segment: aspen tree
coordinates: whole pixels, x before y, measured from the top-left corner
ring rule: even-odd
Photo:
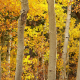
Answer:
[[[80,36],[79,38],[79,52],[78,63],[77,71],[77,75],[76,80],[80,80]]]
[[[1,49],[0,51],[0,80],[1,80]]]
[[[26,22],[26,16],[29,9],[28,4],[28,0],[21,0],[21,14],[18,20],[18,43],[17,56],[17,60],[16,71],[15,80],[21,80],[22,70],[23,54],[24,48],[24,26]]]
[[[50,48],[49,61],[48,74],[48,80],[56,80],[56,30],[55,17],[55,6],[54,8],[55,3],[54,5],[55,0],[48,0],[48,7],[49,21],[49,30],[50,44]]]
[[[65,36],[63,49],[62,56],[63,63],[62,70],[61,69],[59,80],[67,80],[66,71],[66,62],[67,60],[66,59],[67,49],[69,36],[68,34],[70,22],[71,16],[71,5],[69,4],[71,1],[71,0],[68,2],[67,13],[67,17],[65,29]]]

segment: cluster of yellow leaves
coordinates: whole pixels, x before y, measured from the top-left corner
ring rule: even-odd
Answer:
[[[30,59],[30,55],[28,55],[26,59],[25,57],[23,60],[24,65],[30,64],[34,64],[37,63],[37,59],[35,58],[31,59],[33,60],[28,60]]]
[[[66,20],[66,16],[67,18],[66,12],[65,14],[63,8],[62,10],[63,5],[57,4],[55,4],[55,8],[56,16],[56,27],[59,27],[59,29],[63,29],[64,26],[65,28],[65,23],[64,23]],[[62,15],[63,15],[63,16],[62,17]]]
[[[20,1],[18,0],[3,0],[5,1],[1,0],[0,1],[1,5],[0,3],[1,8],[0,6],[0,10],[2,13],[6,13],[6,15],[8,15],[7,11],[9,11],[13,13],[10,13],[14,15],[13,12],[16,12],[15,13],[16,17],[18,12],[18,15],[21,8],[20,5]]]
[[[76,19],[72,18],[71,20],[69,33],[71,37],[78,38],[79,38],[79,36],[80,30],[79,32],[80,25],[77,25],[75,28],[75,23]]]
[[[40,20],[43,15],[44,19],[45,19],[47,15],[42,13],[44,13],[44,11],[48,11],[48,7],[46,1],[46,0],[41,1],[43,0],[29,0],[29,13],[26,15],[28,15],[27,19],[29,19],[37,21],[39,18]],[[40,17],[37,17],[38,16]]]
[[[69,42],[69,46],[72,46],[70,47],[69,48],[69,52],[71,52],[70,55],[73,53],[76,53],[74,54],[76,55],[72,56],[73,60],[72,64],[73,62],[76,63],[76,59],[78,58],[79,48],[79,44],[80,30],[80,24],[75,25],[75,21],[76,21],[73,17],[71,20],[69,34],[70,35]]]
[[[62,64],[63,66],[63,60],[61,59],[60,58],[57,62],[57,71],[61,71],[63,69]]]
[[[1,0],[0,0],[0,4],[1,2],[0,7],[1,5],[0,10],[0,27],[1,25],[0,30],[2,32],[8,30],[10,30],[11,26],[12,25],[10,24],[14,21],[17,22],[14,20],[11,19],[16,18],[15,17],[20,15],[20,11],[21,7],[20,5],[21,5],[19,0],[3,0],[5,1]],[[12,21],[11,20],[13,21],[11,22]]]
[[[29,54],[27,57],[23,59],[23,65],[24,63],[23,68],[23,72],[24,70],[23,78],[25,75],[25,79],[33,79],[34,77],[33,70],[31,69],[32,65],[36,65],[34,66],[36,71],[37,63],[37,59],[35,58],[33,58],[31,59]],[[27,72],[28,70],[28,74]]]
[[[68,0],[56,0],[56,2],[63,4],[64,7],[68,6],[68,2],[70,5],[75,3],[75,0],[72,1]]]

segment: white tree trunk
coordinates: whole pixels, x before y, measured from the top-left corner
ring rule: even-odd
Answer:
[[[54,4],[55,6],[54,1],[55,0],[48,0],[48,7],[49,21],[49,30],[50,44],[50,48],[49,61],[48,74],[48,80],[56,80],[56,31],[55,18],[55,11]]]
[[[7,67],[9,68],[7,77],[10,77],[10,52],[11,46],[10,48],[11,43],[9,38],[8,42],[7,49],[6,61],[8,61],[9,66]]]
[[[12,35],[10,34],[10,39],[8,40],[8,45],[7,45],[7,55],[6,55],[6,61],[8,61],[9,65],[8,67],[9,67],[9,70],[8,70],[8,77],[10,77],[10,50],[11,50],[11,39],[12,39]],[[12,26],[11,27],[12,28]],[[10,33],[11,33],[11,32]]]
[[[67,49],[69,36],[68,34],[70,22],[71,14],[71,6],[68,2],[67,15],[67,19],[65,29],[65,36],[63,49],[62,57],[63,63],[63,67],[60,73],[60,75],[59,80],[66,80],[67,76],[66,78],[66,59]],[[70,1],[71,1],[72,0],[70,0]]]
[[[10,54],[11,46],[10,48],[11,43],[10,40],[8,41],[7,50],[6,61],[8,61],[9,65],[10,63]]]
[[[80,37],[79,39],[79,52],[78,63],[77,71],[77,75],[76,80],[80,80]]]
[[[2,70],[1,65],[1,55],[2,49],[2,45],[0,44],[0,80],[1,80],[1,74]],[[1,36],[0,38],[0,42],[1,44]]]
[[[1,80],[1,49],[0,51],[0,80]]]
[[[28,0],[21,0],[21,14],[18,20],[18,45],[17,56],[17,60],[16,71],[15,80],[21,80],[22,70],[23,54],[24,50],[24,25],[26,22],[26,16],[29,9],[28,4]]]

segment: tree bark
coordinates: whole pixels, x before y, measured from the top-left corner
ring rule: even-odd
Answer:
[[[69,36],[68,34],[70,21],[71,15],[71,6],[68,2],[67,15],[67,19],[65,29],[65,36],[63,49],[62,58],[63,62],[62,71],[61,69],[59,80],[67,80],[66,71],[66,59],[67,49]],[[71,1],[72,0],[70,0],[70,1]]]
[[[0,80],[1,80],[2,73],[1,72],[2,72],[1,63],[1,59],[2,47],[1,40],[1,36],[0,38]]]
[[[8,41],[7,48],[6,61],[7,61],[9,65],[8,67],[9,69],[8,68],[8,73],[7,77],[11,78],[10,77],[10,55],[11,45],[10,38]]]
[[[1,80],[1,49],[0,51],[0,80]]]
[[[77,71],[77,75],[76,80],[80,80],[80,36],[79,38],[79,52],[78,63]]]
[[[15,80],[21,80],[22,70],[23,54],[24,48],[24,25],[26,22],[26,16],[29,9],[28,4],[28,0],[21,0],[21,14],[18,20],[18,43],[17,56],[17,60],[16,71]]]
[[[48,80],[56,80],[56,26],[55,21],[56,23],[55,18],[55,11],[54,4],[55,0],[48,0],[48,7],[49,21],[49,30],[50,44],[50,48],[49,61],[48,74]]]

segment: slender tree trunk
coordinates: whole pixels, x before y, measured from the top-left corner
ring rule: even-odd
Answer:
[[[0,38],[0,80],[1,80],[1,69],[2,71],[1,66],[1,55],[2,49],[1,40],[1,36]]]
[[[80,36],[79,39],[79,52],[78,63],[77,74],[76,80],[80,80]]]
[[[11,46],[10,48],[11,43],[9,38],[7,48],[6,60],[8,62],[9,66],[8,65],[9,70],[8,68],[8,73],[7,77],[11,78],[10,77],[10,52]]]
[[[21,6],[22,10],[21,8],[21,14],[18,20],[18,45],[17,56],[17,60],[16,71],[15,80],[21,80],[22,70],[23,54],[24,48],[24,25],[26,22],[26,16],[29,9],[28,4],[28,0],[21,0]]]
[[[8,45],[7,45],[7,55],[6,55],[6,61],[8,61],[8,64],[9,64],[8,68],[9,67],[9,70],[8,70],[8,77],[10,77],[10,50],[11,50],[11,39],[12,39],[12,35],[10,34],[10,39],[8,40]],[[12,28],[12,26],[11,27]],[[11,33],[11,32],[10,33]]]
[[[9,34],[10,38],[8,41],[7,50],[6,61],[8,61],[9,65],[10,63],[10,53],[11,47],[12,35],[11,34],[12,32],[10,30],[10,36]],[[12,29],[12,26],[11,27]]]
[[[1,80],[1,49],[0,51],[0,80]]]
[[[48,7],[49,21],[49,30],[50,44],[50,48],[49,61],[48,74],[48,80],[56,80],[56,31],[55,18],[55,11],[54,4],[55,6],[54,1],[56,0],[48,0]]]
[[[62,57],[63,63],[63,67],[60,73],[60,75],[59,80],[66,80],[67,79],[66,72],[66,59],[67,49],[69,36],[68,34],[70,21],[71,15],[71,6],[68,2],[67,15],[67,19],[65,29],[65,36],[63,49]],[[70,0],[70,1],[71,1],[72,0]]]
[[[43,72],[43,79],[45,80],[45,70],[44,59],[44,48],[43,47],[45,46],[42,45],[42,50],[43,48],[42,55],[42,60]],[[42,36],[44,36],[44,30],[46,26],[46,22],[44,28],[43,26],[43,31]],[[42,38],[42,44],[44,43],[44,38]]]
[[[10,41],[11,40],[8,41],[7,50],[6,61],[8,61],[9,65],[10,63],[10,43],[11,45]]]

